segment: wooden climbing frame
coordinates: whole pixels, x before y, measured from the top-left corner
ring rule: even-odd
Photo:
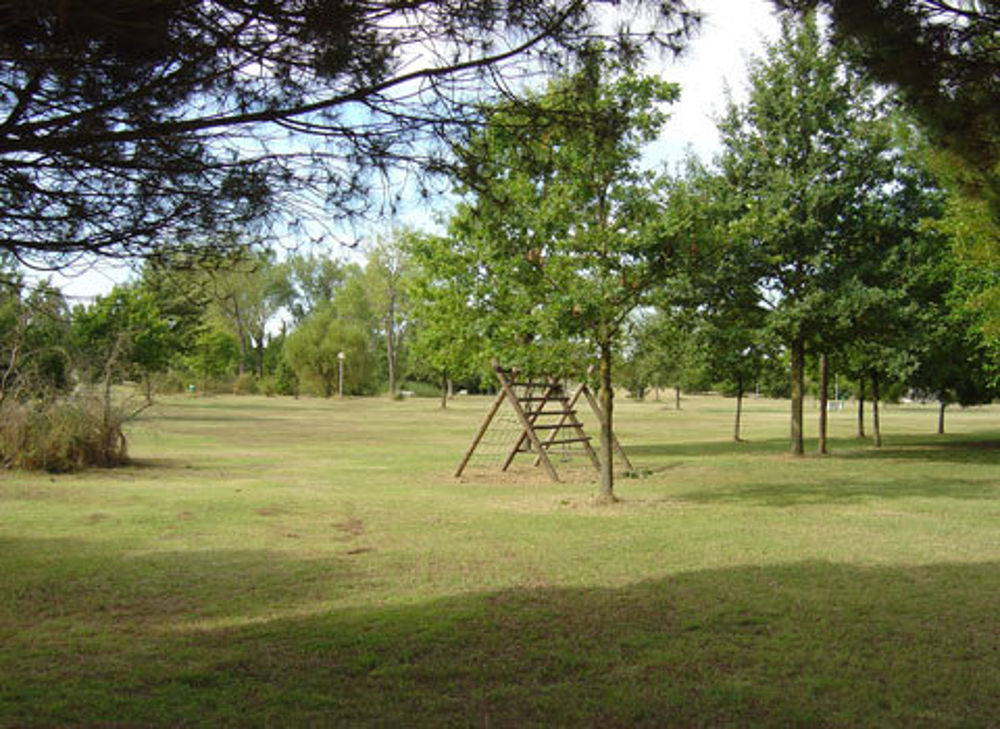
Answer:
[[[519,453],[535,454],[534,466],[543,465],[552,481],[560,481],[557,472],[549,456],[549,450],[554,446],[580,444],[594,467],[599,471],[600,461],[577,415],[576,407],[581,397],[585,399],[600,423],[602,410],[584,381],[579,384],[570,398],[557,378],[550,377],[543,381],[518,381],[516,371],[502,368],[494,361],[493,368],[500,384],[500,390],[463,457],[454,477],[460,477],[505,401],[509,403],[520,425],[520,432],[502,462],[501,470],[506,471]],[[612,436],[612,444],[619,457],[631,472],[632,466],[616,437]]]

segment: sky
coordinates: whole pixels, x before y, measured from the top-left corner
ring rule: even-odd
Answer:
[[[691,4],[702,12],[704,17],[701,29],[680,59],[654,59],[648,71],[661,73],[666,80],[680,84],[680,100],[671,106],[671,116],[658,140],[648,147],[646,155],[650,167],[666,164],[672,167],[690,150],[706,161],[718,150],[719,141],[713,116],[723,111],[727,83],[737,101],[742,99],[748,58],[760,53],[764,43],[778,36],[778,23],[769,0],[691,0]],[[127,267],[92,262],[77,269],[68,276],[53,274],[50,280],[70,298],[70,302],[85,301],[96,295],[107,293],[115,284],[127,280],[131,272]],[[403,217],[397,224],[420,226],[420,216],[427,214],[419,212]],[[392,227],[394,221],[387,221],[387,228]]]
[[[671,116],[658,141],[647,153],[652,157],[660,157],[670,163],[681,161],[688,147],[706,161],[720,148],[714,117],[724,110],[725,91],[727,83],[737,101],[743,99],[747,62],[751,56],[760,55],[764,43],[775,40],[779,34],[779,25],[769,0],[695,0],[694,4],[704,15],[700,32],[680,59],[661,63],[659,69],[665,80],[680,84],[680,100],[673,105]]]

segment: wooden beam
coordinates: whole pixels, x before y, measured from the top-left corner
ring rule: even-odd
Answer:
[[[560,480],[556,471],[546,453],[532,426],[533,424],[524,411],[503,372],[497,369],[497,376],[500,381],[502,389],[507,395],[518,419],[522,427],[523,431],[514,449],[508,457],[503,470],[507,468],[526,437],[527,437],[537,452],[541,462],[545,467],[551,479],[556,482]]]
[[[581,383],[580,388],[588,401],[599,423],[603,421],[603,412],[598,402],[585,383]],[[612,445],[615,451],[625,464],[629,472],[633,472],[634,468],[617,438],[612,429],[611,437],[612,439]]]
[[[456,478],[460,477],[479,443],[485,434],[489,426],[507,395],[505,391],[501,390],[481,424],[471,444],[465,453],[455,474]]]

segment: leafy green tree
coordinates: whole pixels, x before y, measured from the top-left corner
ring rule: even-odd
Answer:
[[[922,337],[926,343],[923,355],[907,382],[919,394],[930,396],[939,402],[937,433],[945,433],[945,410],[949,405],[957,404],[963,407],[988,403],[997,395],[997,388],[990,383],[988,366],[982,348],[972,336],[972,328],[957,315],[950,317],[944,317]]]
[[[450,381],[475,375],[478,371],[488,371],[489,356],[482,328],[485,320],[476,309],[477,300],[469,296],[475,289],[479,269],[474,250],[455,246],[450,238],[425,235],[410,235],[403,242],[413,271],[407,281],[412,333],[409,349],[416,371],[435,377],[441,384],[441,407],[446,409]]]
[[[199,335],[205,326],[206,314],[211,302],[211,297],[203,276],[199,271],[195,260],[179,255],[167,256],[144,262],[136,285],[144,295],[152,299],[170,333],[170,347],[174,353],[173,359],[179,362],[190,353]]]
[[[746,308],[721,307],[710,314],[700,317],[697,326],[696,335],[701,347],[708,375],[716,385],[735,396],[736,401],[734,417],[733,441],[742,442],[742,417],[744,397],[748,391],[753,391],[756,383],[771,363],[778,361],[778,352],[767,334],[765,321],[766,312],[756,304],[748,302]]]
[[[346,394],[369,394],[374,386],[373,367],[368,333],[356,322],[339,316],[333,306],[323,306],[316,309],[287,336],[284,348],[285,356],[301,381],[310,382],[316,385],[324,397],[333,396],[341,383]]]
[[[781,38],[767,50],[764,58],[752,61],[749,70],[750,96],[742,107],[732,103],[720,124],[724,150],[719,161],[725,179],[737,195],[737,214],[729,232],[737,246],[746,247],[759,294],[770,309],[768,324],[789,350],[791,371],[791,446],[793,454],[803,454],[804,365],[807,344],[820,338],[829,320],[829,282],[837,279],[838,252],[852,239],[861,245],[868,198],[892,184],[892,168],[885,163],[891,144],[888,124],[882,120],[870,87],[844,64],[840,55],[823,43],[813,16],[799,23],[784,19]]]
[[[190,350],[183,360],[186,369],[196,374],[201,379],[200,388],[203,392],[208,389],[210,382],[224,379],[235,374],[239,360],[239,348],[236,338],[229,332],[211,324],[206,324],[197,332]]]
[[[996,42],[1000,19],[1000,9],[995,2],[980,0],[945,2],[938,0],[775,0],[777,4],[801,11],[819,6],[828,10],[833,41],[878,82],[891,86],[928,135],[921,151],[923,162],[949,194],[945,213],[934,225],[952,238],[956,251],[979,276],[962,276],[965,283],[978,277],[977,285],[967,290],[969,308],[976,310],[975,319],[990,358],[1000,364],[1000,170],[1000,106],[997,101],[1000,66],[1000,46]]]
[[[235,256],[227,268],[214,267],[202,270],[211,299],[210,312],[220,323],[224,323],[234,335],[240,350],[239,373],[243,372],[249,361],[256,377],[263,377],[267,324],[280,309],[291,301],[293,293],[286,266],[276,262],[273,253],[267,252],[251,256]]]
[[[134,285],[121,285],[115,287],[108,295],[98,297],[88,306],[75,308],[72,318],[72,335],[77,355],[75,359],[89,371],[92,378],[100,378],[133,377],[144,383],[147,401],[151,401],[152,393],[151,376],[166,369],[173,353],[169,326],[151,295]]]
[[[828,9],[834,41],[869,71],[876,80],[894,87],[932,136],[937,146],[955,160],[960,160],[970,173],[966,179],[965,192],[992,201],[995,213],[1000,211],[1000,106],[996,103],[1000,70],[1000,47],[997,43],[1000,9],[993,0],[893,0],[775,0],[777,5],[802,11],[820,6]]]
[[[347,271],[344,264],[332,258],[313,254],[296,254],[288,257],[287,262],[292,290],[290,309],[294,322],[300,322],[315,308],[328,304],[332,301],[336,292],[343,284],[347,275]]]
[[[10,397],[18,399],[49,399],[68,389],[71,383],[72,354],[69,345],[69,312],[65,300],[59,291],[46,282],[41,282],[29,289],[14,271],[0,269],[0,405]]]
[[[527,372],[562,374],[580,364],[564,357],[570,347],[586,345],[599,361],[601,420],[601,499],[614,500],[611,439],[613,426],[612,363],[627,317],[664,275],[672,255],[669,232],[651,190],[652,178],[638,167],[642,144],[655,138],[666,117],[658,105],[676,99],[677,88],[656,78],[639,78],[604,63],[595,53],[573,74],[550,84],[545,93],[488,108],[483,129],[473,130],[459,147],[464,203],[451,223],[452,236],[457,247],[474,252],[479,281],[469,296],[491,319],[485,334],[499,357]]]
[[[409,307],[407,277],[411,274],[410,265],[407,259],[405,239],[416,234],[406,231],[396,231],[392,238],[380,241],[369,251],[365,274],[366,291],[374,315],[380,323],[380,336],[384,343],[389,397],[395,397],[397,388],[398,368],[408,324],[407,316]]]
[[[681,409],[681,392],[698,360],[697,345],[688,312],[677,308],[657,308],[644,312],[629,323],[628,342],[626,358],[637,395],[650,386],[658,391],[671,386],[674,390],[675,409]]]

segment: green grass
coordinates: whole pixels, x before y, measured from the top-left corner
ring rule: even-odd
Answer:
[[[854,412],[832,413],[832,456],[787,456],[787,405],[763,400],[748,402],[743,445],[730,442],[732,400],[690,397],[678,413],[667,403],[617,401],[618,433],[642,477],[618,480],[619,505],[595,506],[596,478],[579,460],[558,465],[567,480],[552,484],[525,459],[506,477],[481,464],[459,481],[451,476],[489,401],[461,398],[445,413],[431,400],[168,399],[131,428],[132,467],[70,475],[0,473],[0,726],[728,726],[998,726],[1000,711],[1000,407],[950,412],[948,436],[936,436],[933,406],[890,407],[883,413],[885,448],[854,439]]]

